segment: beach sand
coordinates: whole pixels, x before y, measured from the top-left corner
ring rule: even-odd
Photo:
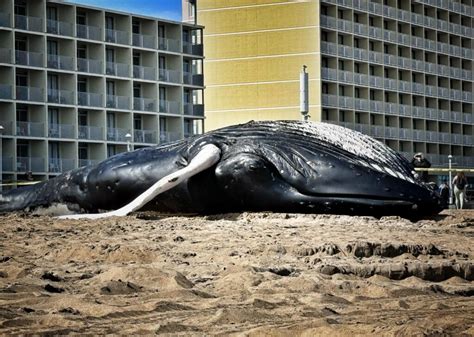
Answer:
[[[51,217],[19,214],[0,216],[0,334],[134,334],[276,336],[298,335],[302,336],[415,335],[425,336],[474,335],[474,211],[445,211],[439,216],[416,222],[397,217],[383,218],[275,213],[248,213],[205,216],[170,216],[153,213],[138,213],[127,217],[98,220],[59,220]]]

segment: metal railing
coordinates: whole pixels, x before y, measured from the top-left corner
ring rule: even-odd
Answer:
[[[7,13],[0,12],[0,26],[3,27],[11,27],[11,22],[10,15],[11,14]]]
[[[48,89],[48,98],[47,98],[49,103],[65,104],[72,105],[74,104],[74,93],[73,91],[65,90],[52,89]]]
[[[67,70],[74,70],[74,61],[73,57],[61,55],[48,54],[47,59],[47,67],[49,68]]]
[[[204,85],[203,82],[204,81],[203,76],[202,74],[195,74],[188,72],[183,72],[183,83],[185,84],[197,86],[202,86]]]
[[[47,33],[54,34],[56,34],[64,36],[73,36],[73,24],[69,22],[68,22],[53,20],[48,19],[47,22]]]
[[[78,167],[81,167],[95,165],[100,162],[99,160],[89,159],[79,159]]]
[[[127,140],[125,136],[129,133],[129,130],[128,129],[116,128],[107,128],[107,140],[109,141],[113,141],[126,142]]]
[[[55,173],[59,173],[71,170],[75,168],[75,160],[73,159],[52,158],[51,158],[48,158],[48,172]]]
[[[159,72],[159,81],[169,82],[176,83],[180,83],[180,72],[176,70],[159,69],[158,74]]]
[[[16,64],[27,65],[27,66],[38,67],[43,67],[43,55],[42,53],[34,52],[29,51],[15,50],[15,60]]]
[[[21,86],[16,86],[16,99],[18,100],[43,102],[44,100],[44,92],[42,88],[27,86],[29,87]]]
[[[159,136],[160,144],[175,141],[180,139],[180,133],[176,132],[162,131],[161,130]]]
[[[143,66],[134,65],[133,68],[133,77],[148,80],[156,80],[156,68]]]
[[[93,26],[87,25],[76,24],[76,36],[79,38],[95,40],[99,40],[98,41],[102,40],[102,31],[100,27]]]
[[[37,137],[44,137],[45,131],[45,125],[44,123],[36,122],[27,122],[17,121],[16,126],[16,135],[20,136]]]
[[[183,53],[201,56],[203,55],[203,48],[202,44],[194,44],[190,42],[186,41],[183,41],[182,45],[182,49]]]
[[[0,99],[12,99],[13,97],[12,86],[7,84],[0,84]]]
[[[12,57],[12,50],[8,48],[0,48],[0,63],[11,63]]]
[[[78,58],[77,61],[77,70],[81,72],[84,72],[102,74],[103,72],[103,68],[102,61],[89,59]]]
[[[95,140],[103,140],[104,137],[103,132],[104,128],[102,127],[90,126],[79,125],[78,128],[78,138],[80,139]]]
[[[130,65],[128,64],[113,62],[107,62],[106,65],[106,74],[109,75],[117,76],[122,77],[130,77]]]
[[[19,15],[15,15],[15,28],[24,30],[42,32],[43,30],[43,22],[42,18],[38,17],[28,16]]]
[[[177,114],[181,113],[180,112],[179,102],[174,101],[160,100],[159,103],[159,112]]]
[[[203,117],[204,115],[204,106],[203,104],[199,104],[185,103],[184,106],[184,113],[185,115],[198,116]]]
[[[107,42],[121,44],[129,44],[129,33],[126,31],[117,30],[113,29],[106,29],[105,32],[105,41]]]
[[[180,50],[180,42],[179,40],[161,37],[159,37],[158,40],[158,49],[161,50],[173,52],[179,52]]]
[[[52,138],[67,138],[69,139],[74,138],[74,134],[75,126],[72,124],[49,124],[48,131],[48,136]]]
[[[90,93],[86,92],[79,92],[77,93],[78,97],[78,105],[86,106],[101,107],[103,106],[102,98],[101,94]]]
[[[134,97],[134,101],[133,108],[135,110],[143,111],[147,111],[151,112],[156,111],[156,100],[154,99],[148,98]]]
[[[155,49],[155,39],[153,35],[137,34],[132,34],[132,44],[135,46],[153,49],[154,47]]]
[[[130,109],[130,97],[128,96],[108,95],[106,97],[106,107],[109,108],[119,109],[128,110]]]
[[[0,125],[4,127],[3,128],[1,135],[13,135],[13,123],[12,121],[8,121],[2,120],[4,121],[0,121]]]
[[[32,157],[17,157],[16,161],[16,171],[19,172],[44,172],[45,170],[45,162],[44,158]]]
[[[157,142],[157,132],[152,130],[134,130],[134,142],[141,143],[156,144]]]

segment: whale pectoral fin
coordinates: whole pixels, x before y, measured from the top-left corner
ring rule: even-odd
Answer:
[[[116,216],[124,216],[141,208],[160,194],[174,187],[183,181],[211,167],[219,161],[221,152],[219,148],[212,144],[205,144],[199,152],[191,161],[189,165],[177,171],[162,178],[136,198],[128,204],[116,210],[104,213],[90,214],[78,214],[61,216],[58,218],[67,219],[95,219]]]

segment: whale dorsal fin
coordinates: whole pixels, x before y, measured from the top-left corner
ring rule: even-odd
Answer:
[[[159,180],[140,195],[128,204],[116,210],[104,213],[90,214],[76,214],[60,216],[61,219],[95,219],[116,216],[125,216],[132,212],[140,209],[150,201],[160,194],[176,186],[185,180],[211,167],[219,161],[221,150],[216,146],[212,144],[205,144],[194,158],[190,161],[189,165],[173,173],[166,176]]]

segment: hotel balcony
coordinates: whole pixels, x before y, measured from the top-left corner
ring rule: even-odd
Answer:
[[[75,138],[74,132],[75,126],[76,125],[70,124],[50,124],[48,130],[48,136],[51,138],[64,138],[68,139]]]
[[[181,138],[179,133],[177,132],[160,131],[159,140],[160,138],[160,144],[166,143],[178,140]]]
[[[88,159],[79,159],[78,166],[79,167],[83,167],[88,166],[95,165],[100,162],[98,161],[100,160]]]
[[[11,63],[12,59],[11,49],[7,48],[0,48],[0,63]]]
[[[13,98],[12,87],[11,85],[4,84],[0,84],[0,99],[11,99]]]
[[[16,171],[21,172],[42,172],[46,171],[44,166],[45,162],[44,158],[34,157],[17,157]]]
[[[138,34],[133,34],[132,37],[132,42],[133,46],[141,47],[145,48],[154,49],[155,47],[155,40],[154,36],[150,35]]]
[[[183,83],[186,84],[196,86],[203,86],[204,84],[203,75],[201,74],[195,74],[188,72],[183,72]]]
[[[106,65],[106,73],[107,75],[123,77],[129,77],[130,75],[130,65],[128,64],[113,62],[107,62]]]
[[[74,61],[73,57],[68,56],[58,55],[48,54],[47,59],[47,66],[48,68],[65,70],[74,70]]]
[[[31,31],[42,32],[43,30],[43,22],[42,18],[38,17],[28,16],[19,15],[15,15],[15,28],[25,30]]]
[[[13,135],[13,122],[9,121],[8,121],[2,120],[4,121],[0,121],[0,125],[4,127],[3,128],[1,135]]]
[[[184,106],[184,113],[185,115],[196,116],[204,116],[204,106],[203,104],[199,104],[185,103]]]
[[[134,97],[134,102],[133,109],[135,110],[152,112],[156,111],[156,100],[154,99],[148,98]]]
[[[38,137],[44,137],[45,131],[45,125],[44,123],[36,122],[23,122],[17,121],[17,123],[16,132],[17,136]]]
[[[182,44],[183,49],[183,53],[190,54],[198,56],[203,56],[203,45],[201,44],[194,44],[189,42],[183,41],[183,46]]]
[[[176,70],[159,69],[159,81],[169,82],[174,83],[179,83],[181,82],[179,76],[180,78],[180,72]]]
[[[152,80],[152,81],[156,80],[156,68],[143,66],[134,65],[133,68],[133,77],[136,78],[148,80]]]
[[[130,97],[128,96],[106,95],[106,107],[109,108],[127,110],[131,109],[130,108]]]
[[[178,114],[180,113],[180,109],[179,102],[174,101],[160,100],[159,103],[159,112],[165,113]]]
[[[74,169],[75,165],[75,161],[76,160],[72,159],[48,158],[48,172],[55,173],[59,173],[67,171]]]
[[[76,36],[79,38],[94,40],[101,41],[102,39],[102,31],[100,27],[93,26],[87,25],[76,24]]]
[[[134,130],[134,142],[140,143],[157,144],[157,132],[152,130]]]
[[[78,97],[78,105],[84,106],[101,107],[103,106],[102,98],[101,94],[90,93],[86,92],[79,92],[77,93]]]
[[[10,14],[6,13],[0,13],[0,27],[10,27],[12,26],[11,21]]]
[[[27,101],[44,102],[44,93],[43,88],[27,86],[29,87],[21,86],[16,86],[16,99],[18,100]]]
[[[126,142],[128,138],[124,137],[129,133],[129,130],[128,129],[118,128],[107,128],[107,140],[110,141]]]
[[[25,51],[17,50],[15,50],[15,58],[16,64],[29,66],[34,67],[43,67],[43,53]]]
[[[160,37],[158,39],[158,49],[161,50],[165,51],[176,52],[176,53],[180,52],[180,41],[175,39],[172,39]]]
[[[104,136],[103,135],[104,128],[102,127],[90,126],[79,125],[78,128],[78,137],[79,139],[92,140],[103,140]]]
[[[63,36],[73,36],[73,24],[69,22],[60,21],[54,20],[49,20],[48,18],[47,23],[47,33],[60,35]]]
[[[63,104],[73,105],[74,103],[74,91],[64,90],[48,89],[48,102],[50,103]]]
[[[117,30],[111,29],[106,29],[105,32],[105,41],[110,43],[125,44],[129,44],[129,33],[126,31]]]
[[[78,58],[77,61],[77,70],[80,72],[85,72],[89,73],[102,74],[103,70],[102,61],[97,60],[87,59]]]

